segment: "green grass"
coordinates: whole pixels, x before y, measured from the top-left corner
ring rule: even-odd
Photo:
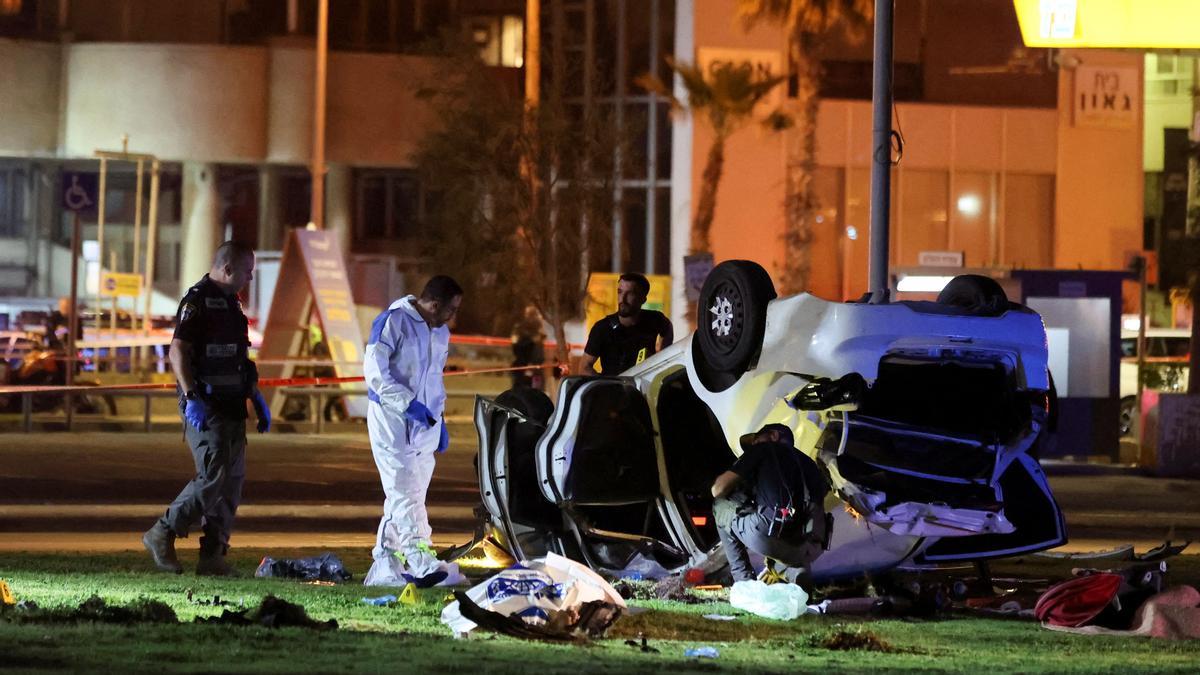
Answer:
[[[1033,622],[953,616],[937,620],[852,620],[830,617],[807,617],[787,623],[742,616],[728,623],[703,619],[705,613],[738,613],[723,601],[697,605],[660,601],[636,602],[646,611],[620,619],[607,639],[584,645],[547,645],[477,632],[466,640],[453,640],[438,618],[447,596],[444,590],[421,591],[418,606],[372,607],[361,602],[361,597],[399,591],[349,584],[332,587],[269,579],[216,580],[154,573],[140,554],[125,553],[105,555],[0,554],[0,578],[9,582],[18,598],[36,601],[42,608],[75,607],[94,594],[118,605],[149,597],[172,606],[182,623],[122,625],[25,623],[0,616],[0,669],[133,672],[509,672],[546,673],[692,671],[794,672],[799,671],[860,672],[866,669],[995,672],[1194,672],[1200,659],[1200,641],[1170,642],[1136,638],[1081,637],[1046,631]],[[338,619],[340,629],[329,633],[293,628],[276,630],[190,623],[194,617],[219,615],[223,608],[194,602],[215,596],[253,608],[269,593],[303,605],[314,620]],[[831,650],[818,645],[837,631],[870,632],[894,648],[894,652]],[[1029,562],[997,568],[994,574],[1058,578],[1067,572],[1062,563]],[[1176,558],[1174,582],[1194,583],[1200,568],[1195,556]],[[365,550],[337,551],[359,579],[368,565]],[[713,645],[722,652],[718,660],[685,659],[686,647]],[[643,633],[657,653],[646,653],[624,642]],[[245,553],[232,559],[244,571],[253,570],[258,558]],[[316,551],[278,551],[276,557],[311,555]]]

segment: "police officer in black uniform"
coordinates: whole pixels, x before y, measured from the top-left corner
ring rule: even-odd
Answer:
[[[186,438],[198,472],[143,538],[143,543],[160,569],[178,574],[183,572],[174,548],[175,537],[186,537],[193,526],[203,523],[197,575],[236,576],[237,572],[224,560],[234,519],[240,501],[245,472],[247,398],[253,403],[258,419],[257,429],[261,434],[270,428],[270,412],[257,386],[257,369],[248,356],[248,323],[237,295],[253,278],[255,258],[252,248],[230,240],[218,248],[210,272],[187,292],[178,309],[177,324],[168,355],[176,378]]]
[[[824,509],[824,500],[829,491],[829,484],[814,461],[795,448],[792,430],[784,424],[768,424],[755,434],[747,434],[740,439],[743,453],[730,470],[719,475],[712,486],[714,518],[734,581],[752,580],[756,577],[748,555],[748,549],[782,563],[781,576],[811,591],[810,567],[812,562],[827,548],[831,521]]]
[[[673,328],[671,322],[663,313],[653,310],[642,309],[650,290],[650,284],[645,276],[637,273],[624,273],[619,279],[617,289],[618,311],[596,322],[590,330],[581,363],[583,374],[616,375],[638,364],[673,342]],[[594,369],[597,359],[600,363],[600,371]]]

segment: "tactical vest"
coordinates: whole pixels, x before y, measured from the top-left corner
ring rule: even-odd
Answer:
[[[243,398],[248,394],[250,374],[247,362],[248,336],[248,321],[236,296],[224,294],[216,284],[206,278],[190,289],[182,301],[184,305],[190,304],[197,315],[194,320],[200,320],[199,338],[193,344],[193,372],[196,380],[204,384],[211,395],[221,398]]]

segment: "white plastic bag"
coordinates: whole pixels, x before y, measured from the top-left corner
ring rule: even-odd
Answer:
[[[468,590],[467,596],[480,607],[508,616],[517,616],[528,623],[538,625],[544,623],[551,612],[580,606],[586,602],[601,600],[626,608],[625,600],[603,578],[587,567],[551,552],[547,557],[532,560],[505,570]],[[475,629],[476,624],[461,615],[458,601],[454,601],[443,609],[440,620],[458,636]]]
[[[808,594],[800,586],[789,583],[767,584],[759,580],[737,581],[731,588],[729,601],[732,606],[767,618],[786,620],[794,619],[807,611]]]

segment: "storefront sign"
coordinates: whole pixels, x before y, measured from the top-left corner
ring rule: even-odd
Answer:
[[[1094,66],[1079,66],[1074,73],[1074,95],[1073,99],[1074,123],[1076,127],[1131,129],[1137,124],[1139,72],[1137,68]]]
[[[937,267],[962,267],[964,263],[964,253],[961,251],[920,251],[918,254],[918,265],[922,266]]]

